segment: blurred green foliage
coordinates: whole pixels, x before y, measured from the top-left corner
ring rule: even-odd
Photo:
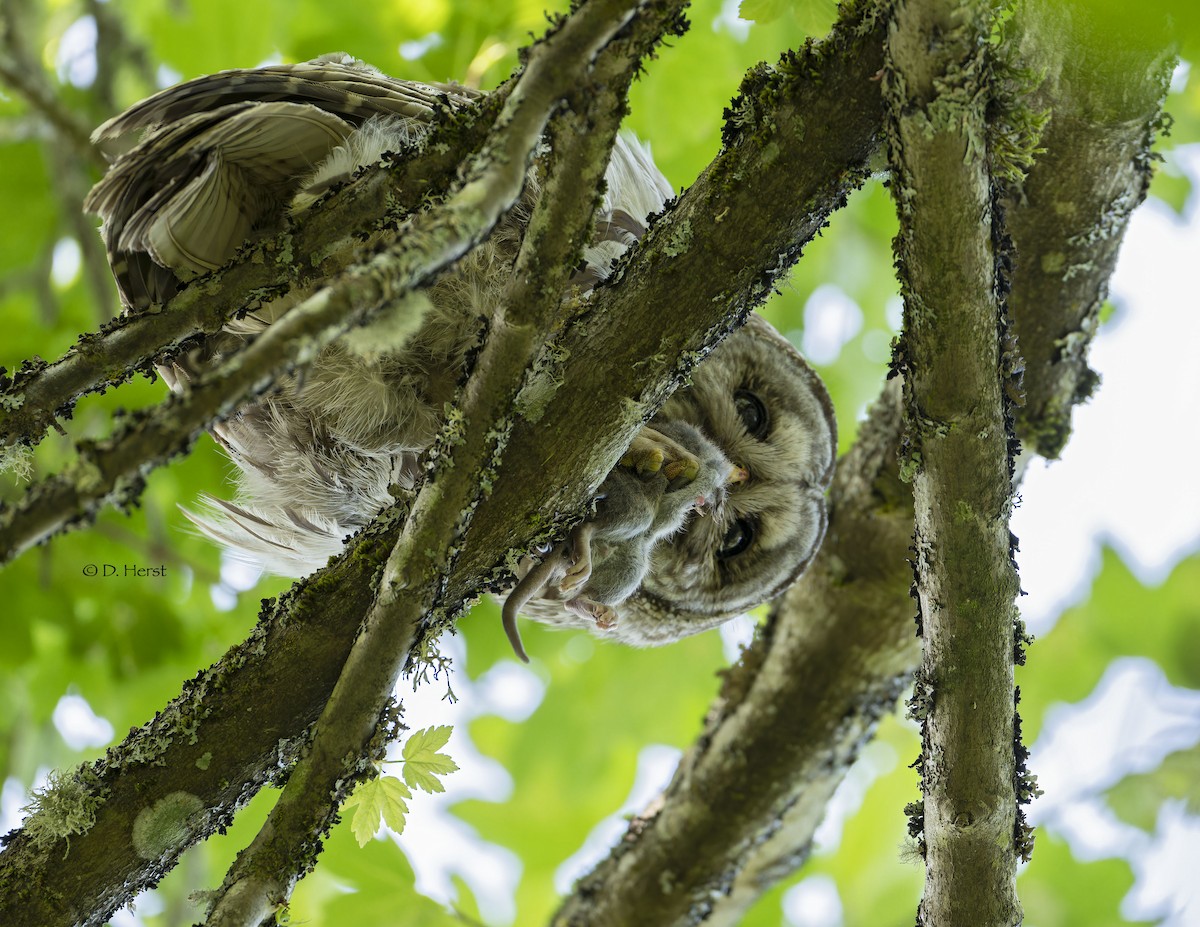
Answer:
[[[108,512],[92,527],[30,552],[0,574],[0,766],[6,781],[27,788],[48,770],[96,756],[99,748],[70,749],[51,721],[60,698],[77,692],[114,728],[116,738],[154,714],[187,678],[245,635],[255,619],[257,600],[287,586],[267,579],[247,594],[222,585],[215,548],[191,534],[177,508],[205,492],[223,495],[229,465],[205,436],[192,454],[152,474],[140,507],[127,514]],[[555,874],[598,824],[626,802],[645,746],[685,747],[698,732],[727,658],[713,633],[656,651],[631,651],[529,625],[523,631],[547,694],[528,718],[512,722],[478,705],[464,735],[513,778],[509,801],[461,800],[453,812],[482,839],[510,849],[522,866],[515,899],[517,924],[543,923],[556,904]],[[168,82],[217,70],[346,50],[397,76],[495,85],[515,67],[517,49],[544,24],[544,0],[435,0],[351,5],[279,0],[130,0],[104,5],[48,0],[24,7],[31,54],[53,76],[86,63],[87,51],[63,39],[86,31],[88,11],[101,8],[127,39],[113,74],[112,95],[119,109]],[[836,11],[830,0],[743,0],[739,22],[734,0],[699,0],[691,9],[692,30],[653,60],[632,93],[630,127],[649,141],[672,184],[685,187],[717,152],[723,111],[747,68],[825,32]],[[72,231],[61,188],[27,106],[17,95],[0,93],[0,198],[11,221],[0,223],[0,363],[11,368],[28,356],[54,357],[115,312],[115,293],[99,306],[72,257]],[[1175,685],[1200,687],[1200,558],[1186,559],[1158,589],[1144,588],[1110,549],[1088,598],[1035,645],[1020,676],[1027,741],[1032,743],[1051,704],[1086,699],[1114,658],[1137,654],[1156,661]],[[853,440],[855,421],[881,386],[896,314],[890,243],[896,226],[887,190],[873,181],[838,213],[765,312],[781,331],[803,344],[810,299],[819,287],[835,286],[860,307],[861,323],[821,369],[839,410],[843,449]],[[781,905],[792,884],[819,872],[836,880],[847,925],[911,924],[921,887],[922,870],[907,851],[903,805],[916,797],[916,737],[910,724],[889,718],[851,777],[859,790],[832,845],[818,845],[803,872],[766,895],[743,922],[754,927],[784,924]],[[302,883],[287,915],[291,923],[440,925],[463,923],[414,891],[411,866],[390,839],[375,839],[359,850],[346,822],[333,831],[318,871]],[[1060,839],[1042,835],[1020,883],[1030,925],[1122,925],[1118,904],[1133,880],[1125,860],[1079,863]],[[227,833],[189,852],[139,915],[151,926],[192,923],[188,892],[215,884],[261,823],[274,795],[261,794]],[[1121,818],[1152,831],[1158,806],[1170,796],[1196,804],[1199,761],[1196,748],[1172,754],[1158,769],[1119,782],[1107,797]],[[1180,70],[1169,107],[1176,121],[1152,192],[1179,210],[1195,200],[1190,184],[1175,166],[1173,147],[1200,140],[1200,75]],[[511,657],[494,604],[485,601],[462,624],[464,690]],[[162,384],[139,381],[81,403],[69,428],[72,437],[109,433],[120,410],[158,402]],[[91,125],[112,114],[84,80],[58,85],[62,101]],[[1186,53],[1197,52],[1194,4],[1138,6],[1139,11],[1175,17]],[[35,476],[54,472],[69,458],[69,440],[52,434],[33,457]],[[494,920],[458,876],[458,909],[469,923]],[[162,577],[87,576],[85,567],[166,566]],[[21,483],[2,478],[0,499],[19,497]],[[412,717],[414,728],[442,720]]]

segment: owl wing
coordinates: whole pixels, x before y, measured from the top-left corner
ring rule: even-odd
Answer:
[[[345,55],[331,55],[304,64],[219,72],[161,91],[98,127],[92,139],[115,159],[112,168],[90,193],[84,207],[104,219],[103,236],[123,305],[137,311],[172,297],[183,281],[223,265],[254,230],[279,219],[287,202],[315,166],[373,116],[427,121],[439,105],[462,106],[481,95],[467,88],[396,80]]]

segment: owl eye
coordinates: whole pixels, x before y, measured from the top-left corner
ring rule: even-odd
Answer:
[[[717,554],[718,559],[730,559],[745,551],[753,543],[755,532],[754,522],[746,518],[738,518],[729,527],[722,541]]]
[[[754,394],[748,390],[740,389],[734,392],[734,403],[739,416],[749,433],[756,439],[762,439],[767,433],[770,422],[768,413],[762,401]]]

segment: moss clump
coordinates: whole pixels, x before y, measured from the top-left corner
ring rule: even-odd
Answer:
[[[85,833],[95,824],[97,811],[106,798],[97,787],[93,775],[86,767],[80,767],[70,772],[51,771],[45,787],[33,791],[32,801],[23,810],[30,813],[24,824],[25,833],[38,849],[45,850],[61,839],[69,841],[70,836]]]

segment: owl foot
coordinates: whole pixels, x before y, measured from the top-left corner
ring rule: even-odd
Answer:
[[[619,614],[610,606],[582,597],[577,597],[564,602],[565,606],[575,614],[584,619],[594,621],[597,628],[603,630],[611,630],[618,624]]]
[[[699,459],[675,441],[650,426],[643,426],[620,461],[620,465],[632,468],[642,477],[652,477],[661,472],[672,482],[681,477],[686,483],[693,481],[699,473],[700,465]]]

